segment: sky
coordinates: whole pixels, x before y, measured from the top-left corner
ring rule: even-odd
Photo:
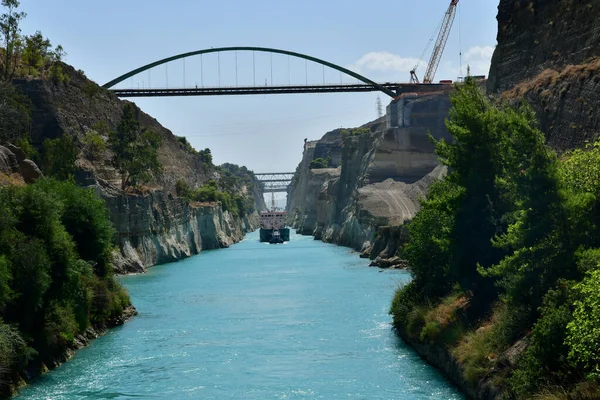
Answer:
[[[284,1],[266,0],[174,0],[169,2],[154,0],[53,1],[21,0],[21,9],[29,14],[22,24],[22,33],[29,34],[39,30],[55,44],[61,44],[67,52],[66,62],[85,72],[88,77],[101,85],[131,70],[154,61],[181,53],[213,47],[238,46],[272,47],[307,54],[351,69],[379,82],[409,81],[409,72],[418,61],[440,23],[450,0],[391,1],[323,0]],[[216,164],[228,162],[246,166],[256,172],[293,172],[301,159],[304,139],[315,140],[332,129],[358,126],[377,118],[376,100],[380,97],[384,107],[391,101],[384,93],[345,93],[341,94],[305,94],[134,99],[135,103],[178,136],[186,136],[196,149],[210,148]],[[118,87],[191,87],[195,85],[218,85],[265,83],[282,84],[323,83],[323,73],[326,83],[356,83],[354,79],[342,76],[336,71],[287,57],[256,53],[253,70],[252,52],[205,55],[170,63],[134,77]],[[465,73],[467,64],[475,75],[487,75],[497,33],[496,17],[498,0],[460,0],[457,16],[435,79],[455,79]],[[431,52],[431,45],[416,73],[422,78]]]

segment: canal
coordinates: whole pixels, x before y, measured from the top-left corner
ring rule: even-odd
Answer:
[[[463,398],[449,382],[398,339],[391,329],[391,318],[387,313],[395,288],[411,278],[407,272],[367,268],[368,262],[345,248],[323,243],[308,237],[293,235],[289,243],[278,245],[259,244],[257,232],[247,235],[244,241],[228,249],[203,252],[198,256],[174,263],[151,268],[147,274],[122,277],[121,282],[128,290],[140,314],[123,326],[115,329],[78,352],[70,361],[23,389],[17,399],[237,399],[458,399]]]

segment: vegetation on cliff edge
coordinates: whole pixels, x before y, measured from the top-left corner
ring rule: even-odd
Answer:
[[[27,367],[39,368],[43,363],[51,365],[63,356],[66,349],[74,344],[75,337],[92,325],[110,325],[122,315],[124,308],[131,304],[127,293],[113,278],[111,262],[114,234],[105,205],[93,191],[77,188],[73,183],[50,180],[40,180],[34,184],[26,186],[10,186],[0,188],[0,396],[8,394],[11,382],[19,380],[19,374]]]
[[[412,340],[446,346],[462,367],[467,382],[472,385],[485,381],[499,388],[509,397],[523,398],[554,392],[570,393],[581,398],[598,398],[600,353],[596,344],[600,342],[600,320],[598,313],[600,292],[600,143],[558,157],[546,144],[543,133],[538,129],[533,111],[525,104],[516,107],[492,103],[470,78],[454,92],[447,127],[454,139],[454,143],[436,142],[436,152],[450,172],[445,179],[433,185],[419,212],[409,226],[411,239],[401,253],[411,264],[414,280],[397,291],[391,309],[395,327]]]

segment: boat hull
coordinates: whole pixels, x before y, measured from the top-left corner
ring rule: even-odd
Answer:
[[[260,242],[270,242],[272,241],[273,233],[273,229],[260,228]],[[282,241],[289,241],[290,239],[290,229],[288,228],[281,228],[280,230],[279,228],[280,237]]]

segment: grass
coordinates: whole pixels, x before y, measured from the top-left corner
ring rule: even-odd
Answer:
[[[476,330],[466,333],[459,342],[457,346],[452,350],[452,354],[462,367],[464,376],[467,382],[471,383],[475,383],[483,378],[490,370],[497,359],[497,354],[494,347],[492,338],[493,332],[493,323],[487,323]]]
[[[464,313],[469,304],[469,297],[463,293],[456,293],[444,298],[437,306],[430,308],[423,317],[424,326],[419,335],[419,339],[423,342],[438,343],[451,346],[455,344],[464,333],[463,318]]]
[[[551,69],[547,69],[541,72],[536,76],[519,84],[502,94],[502,99],[507,100],[521,98],[532,92],[543,93],[543,97],[548,97],[548,90],[558,87],[562,82],[578,79],[582,81],[593,78],[596,83],[600,80],[600,58],[595,58],[583,64],[573,65],[569,65],[560,71]]]

